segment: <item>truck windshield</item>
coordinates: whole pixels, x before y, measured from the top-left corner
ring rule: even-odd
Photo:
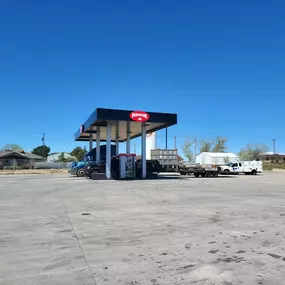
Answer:
[[[231,167],[233,163],[228,163],[227,166]]]

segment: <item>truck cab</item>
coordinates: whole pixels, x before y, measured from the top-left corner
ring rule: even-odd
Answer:
[[[71,175],[75,175],[79,177],[83,177],[84,175],[84,168],[87,162],[85,161],[80,161],[76,162],[73,162],[71,166],[68,171]]]
[[[242,173],[243,171],[243,166],[241,162],[239,162],[231,163],[233,162],[229,163],[223,166],[221,166],[221,173],[228,174],[235,174]]]

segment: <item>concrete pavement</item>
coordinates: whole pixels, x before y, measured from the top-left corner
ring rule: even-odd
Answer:
[[[147,284],[153,285],[164,284],[225,284],[284,284],[285,260],[284,232],[285,220],[285,176],[281,173],[269,173],[262,176],[239,176],[215,178],[191,178],[187,177],[140,181],[94,181],[60,175],[0,176],[0,284],[40,284],[83,284],[124,284],[128,285]]]

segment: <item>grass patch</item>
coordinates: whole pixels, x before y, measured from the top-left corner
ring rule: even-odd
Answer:
[[[274,169],[285,169],[285,163],[263,163],[263,170],[272,171]]]

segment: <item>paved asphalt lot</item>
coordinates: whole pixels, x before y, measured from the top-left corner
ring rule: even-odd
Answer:
[[[231,178],[189,178],[185,177],[142,181],[95,181],[61,175],[0,176],[0,285],[34,285],[66,284],[70,285],[119,284],[125,285],[192,284],[204,285],[211,284],[233,285],[238,284],[285,284],[285,242],[284,238],[285,218],[285,174],[267,173],[262,176],[235,176]]]

